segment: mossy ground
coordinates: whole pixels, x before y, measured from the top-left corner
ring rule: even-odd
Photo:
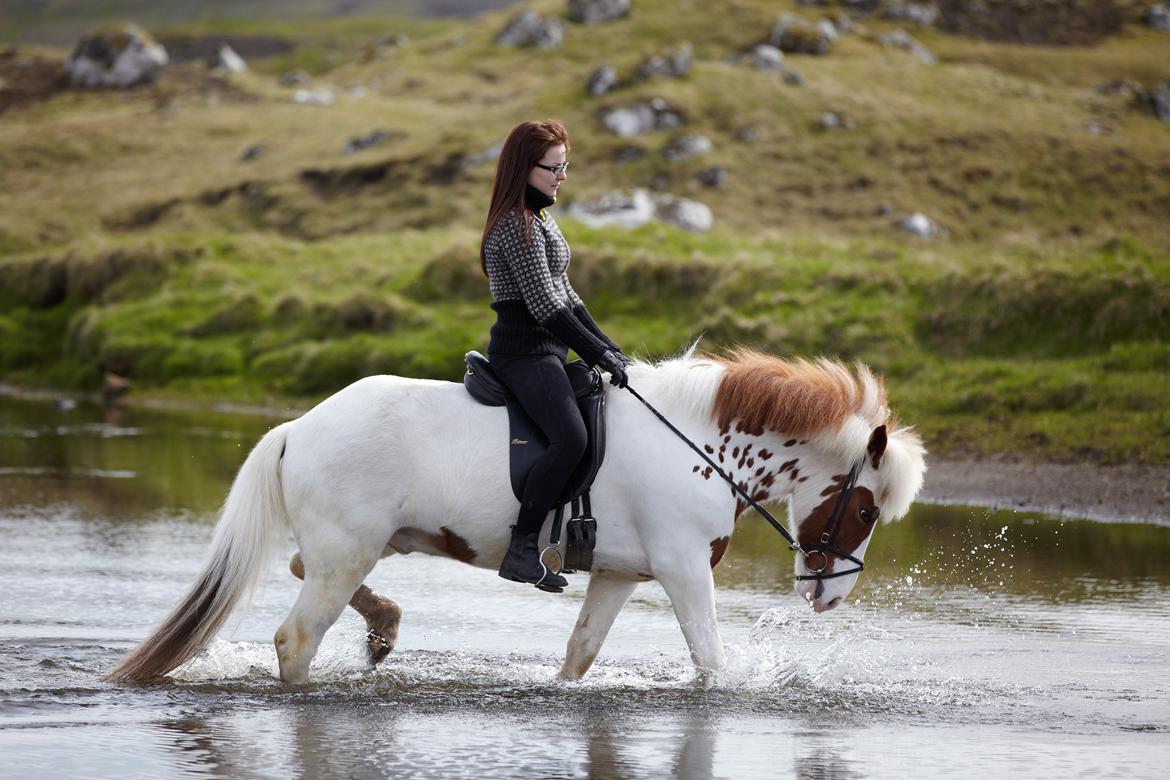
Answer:
[[[494,166],[462,162],[493,144],[520,118],[558,116],[574,135],[568,199],[621,187],[653,186],[711,204],[717,228],[704,236],[653,225],[632,231],[594,230],[561,220],[574,252],[573,282],[614,339],[643,357],[674,353],[702,334],[707,349],[743,342],[785,355],[825,353],[865,361],[883,373],[900,417],[921,429],[934,452],[1020,451],[1051,458],[1170,462],[1170,229],[1170,131],[1120,95],[1099,95],[1096,83],[1165,79],[1164,36],[1135,26],[1095,47],[1023,47],[913,30],[942,60],[933,68],[869,39],[888,25],[872,21],[823,57],[788,57],[806,86],[726,61],[729,54],[765,38],[778,9],[816,15],[793,4],[742,0],[713,15],[708,3],[642,1],[628,20],[594,27],[570,26],[561,50],[504,50],[491,43],[508,13],[487,14],[474,21],[219,22],[185,26],[180,33],[276,34],[298,45],[241,76],[219,77],[191,64],[173,68],[154,87],[121,93],[65,93],[5,113],[0,127],[0,377],[23,384],[91,388],[104,368],[131,376],[139,393],[305,404],[369,372],[457,378],[464,350],[483,347],[492,317],[476,251]],[[713,153],[675,163],[660,154],[671,132],[617,140],[600,126],[599,109],[662,96],[715,143]],[[685,39],[695,45],[695,67],[686,79],[654,79],[590,99],[582,86],[589,71],[606,61],[628,75],[644,56]],[[335,91],[329,108],[295,104],[274,76],[302,65]],[[893,218],[924,210],[950,230],[947,240],[928,242],[894,231]],[[389,33],[407,33],[411,43],[368,62],[362,48]],[[354,156],[341,152],[346,139],[379,129],[390,139]],[[693,175],[711,164],[728,170],[723,188],[705,189]],[[828,110],[851,117],[852,131],[824,131],[818,120]],[[627,145],[646,152],[632,163],[614,161]],[[243,163],[240,152],[259,143],[263,156]],[[563,13],[562,2],[537,2],[537,11]]]

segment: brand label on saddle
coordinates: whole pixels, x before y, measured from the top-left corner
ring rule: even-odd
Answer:
[[[528,444],[528,440],[521,440],[514,437],[511,441],[511,445],[524,445]]]

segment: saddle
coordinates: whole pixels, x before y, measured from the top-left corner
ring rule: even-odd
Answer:
[[[590,570],[596,537],[596,520],[590,515],[589,490],[603,461],[605,452],[605,388],[600,372],[581,361],[573,361],[565,366],[588,435],[588,443],[580,462],[574,470],[561,496],[557,499],[550,545],[558,544],[566,505],[573,506],[567,529],[567,546],[562,573],[571,573],[574,569]],[[509,465],[511,486],[517,499],[521,499],[529,473],[548,446],[547,439],[493,371],[487,358],[475,350],[466,354],[465,388],[474,400],[488,406],[505,406],[509,417]]]

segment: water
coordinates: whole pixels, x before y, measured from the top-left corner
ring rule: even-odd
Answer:
[[[596,665],[580,684],[554,680],[585,584],[579,575],[562,596],[547,595],[448,560],[401,555],[380,563],[368,583],[405,607],[398,648],[376,671],[365,664],[362,620],[349,611],[326,637],[308,687],[287,690],[277,680],[271,636],[295,598],[297,585],[285,568],[290,542],[268,572],[249,612],[169,682],[149,687],[116,686],[98,679],[176,603],[193,578],[233,472],[269,421],[241,416],[134,410],[109,419],[90,407],[60,412],[45,403],[0,400],[0,777],[558,777],[808,778],[1024,776],[1161,777],[1170,751],[1170,527],[1063,520],[1040,515],[919,506],[903,522],[879,528],[862,579],[846,606],[817,617],[791,592],[791,557],[763,521],[743,520],[717,573],[719,616],[731,663],[711,680],[697,679],[669,603],[656,583],[642,584],[618,619]]]

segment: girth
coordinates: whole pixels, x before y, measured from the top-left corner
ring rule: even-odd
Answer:
[[[587,433],[588,442],[580,462],[574,470],[556,503],[557,510],[554,522],[554,533],[558,537],[565,504],[573,503],[573,509],[569,529],[569,549],[565,563],[579,569],[590,569],[596,525],[589,513],[588,492],[604,459],[605,449],[605,388],[600,372],[587,366],[582,360],[565,364],[565,370],[573,389]],[[529,473],[548,447],[547,439],[492,369],[488,360],[476,350],[466,353],[465,388],[474,399],[485,406],[506,406],[509,420],[509,466],[511,486],[517,498],[521,500]],[[578,519],[586,521],[584,529],[577,524]]]

